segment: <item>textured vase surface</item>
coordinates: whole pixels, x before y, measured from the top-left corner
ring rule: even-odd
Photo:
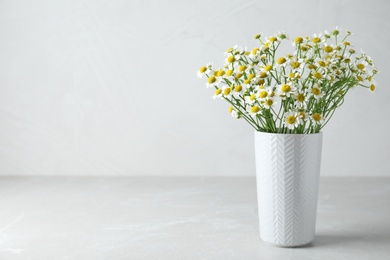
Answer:
[[[256,172],[259,218],[260,236],[262,240],[277,246],[286,247],[294,247],[308,244],[314,240],[315,232],[318,195],[322,142],[322,133],[314,134],[273,134],[269,133],[255,132],[255,142]]]

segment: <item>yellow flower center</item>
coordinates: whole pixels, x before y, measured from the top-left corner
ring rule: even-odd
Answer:
[[[230,53],[233,49],[234,48],[229,48],[227,51],[227,53]]]
[[[248,77],[249,80],[253,79],[256,75],[252,73],[252,75],[251,73]]]
[[[267,73],[265,72],[261,72],[260,74],[260,78],[263,78],[267,77]]]
[[[310,69],[316,69],[317,67],[317,66],[313,64],[309,64],[308,67]]]
[[[268,42],[264,44],[264,50],[267,50],[269,47],[269,43]]]
[[[296,97],[297,101],[299,102],[303,102],[305,99],[305,97],[303,93],[299,93]]]
[[[344,59],[345,64],[346,63],[349,63],[351,60],[348,58]]]
[[[373,91],[375,91],[376,86],[373,84],[370,85],[370,90]]]
[[[320,43],[321,41],[322,40],[318,37],[314,37],[312,40],[313,43]]]
[[[292,63],[291,66],[291,67],[295,69],[299,67],[300,65],[300,63],[296,61]]]
[[[234,92],[240,92],[242,90],[242,86],[241,85],[237,85],[234,90],[236,91]]]
[[[261,91],[259,95],[260,98],[266,98],[268,95],[269,94],[265,91]]]
[[[301,44],[303,42],[303,38],[301,37],[296,37],[294,40],[295,43],[297,44]]]
[[[242,74],[241,73],[237,73],[239,74],[235,74],[237,75],[235,76],[237,79],[242,77]]]
[[[281,57],[277,59],[277,64],[280,64],[278,65],[285,63],[286,61],[287,60],[283,57]]]
[[[258,85],[263,85],[265,81],[264,79],[259,79],[257,82]]]
[[[312,118],[314,119],[312,120],[318,121],[316,122],[320,121],[322,117],[321,116],[319,113],[315,113],[316,114],[313,114]]]
[[[316,72],[312,75],[317,79],[321,79],[322,78],[322,74],[318,72]]]
[[[208,83],[211,84],[215,82],[216,80],[217,79],[213,76],[210,76],[208,79]]]
[[[255,47],[257,48],[254,48],[252,51],[253,56],[254,55],[258,52],[259,48]]]
[[[235,57],[233,56],[229,56],[227,60],[230,64],[231,63],[235,61]]]
[[[350,44],[350,42],[346,41],[344,42],[343,43],[343,44],[349,46]]]
[[[245,53],[246,57],[247,56],[251,53],[247,51]]]
[[[303,119],[305,119],[306,116],[304,112],[299,112],[300,117]]]
[[[233,69],[232,71],[231,69],[227,71],[226,74],[227,76],[231,76],[233,73]]]
[[[242,72],[246,70],[248,68],[244,65],[243,65],[239,67],[239,70]]]
[[[250,101],[254,101],[256,99],[255,94],[252,94],[250,97]]]
[[[303,46],[302,44],[301,49],[303,51],[307,51],[308,49],[308,47],[307,46]]]
[[[324,46],[324,51],[328,53],[333,51],[333,48],[330,46],[326,46],[325,48]]]
[[[272,91],[270,94],[270,97],[274,97],[275,96],[275,92]]]
[[[365,65],[363,64],[357,64],[357,68],[361,70],[363,70],[365,67]]]
[[[225,71],[221,69],[222,70],[219,70],[217,75],[220,76],[221,76],[225,75]]]
[[[229,95],[231,91],[231,89],[230,88],[226,88],[223,93],[224,93],[225,96]]]
[[[277,37],[270,37],[269,41],[272,42],[273,42],[277,41]]]
[[[229,108],[229,112],[232,113],[233,109],[233,107],[231,105]]]
[[[266,65],[264,68],[265,71],[269,71],[272,70],[272,65]]]
[[[220,89],[216,89],[215,94],[216,95],[218,95],[222,93],[222,90]]]
[[[320,60],[319,62],[318,60],[318,64],[322,67],[326,67],[326,63],[324,61]]]
[[[202,73],[203,73],[208,69],[204,66],[202,66],[199,71]]]
[[[283,93],[284,92],[286,93],[289,92],[291,89],[290,85],[286,84],[284,84],[281,89]]]
[[[265,101],[265,104],[270,107],[273,105],[273,100],[271,99],[269,99]]]
[[[312,88],[312,91],[311,92],[315,95],[319,95],[321,92],[322,91],[318,88]]]
[[[364,80],[361,76],[357,76],[357,79],[361,82]]]
[[[288,124],[294,124],[296,121],[296,117],[294,116],[288,116],[286,120]]]
[[[249,84],[250,83],[250,79],[246,79],[244,82],[244,84]]]
[[[256,113],[260,111],[260,108],[256,105],[252,107],[251,110],[252,113]]]

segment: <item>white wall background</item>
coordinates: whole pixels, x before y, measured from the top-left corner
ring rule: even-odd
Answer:
[[[134,1],[116,0],[108,1],[86,0],[82,1],[48,0],[27,1],[17,0],[9,1],[1,0],[0,5],[0,175],[160,175],[255,176],[253,130],[243,121],[236,121],[227,113],[228,104],[210,99],[213,91],[204,87],[205,80],[196,78],[196,72],[200,66],[210,61],[221,66],[224,51],[235,44],[251,47],[255,47],[254,34],[270,35],[284,29],[290,36],[307,35],[340,26],[356,33],[351,40],[356,47],[362,48],[373,58],[382,74],[377,75],[378,91],[373,96],[362,88],[352,91],[344,104],[325,129],[322,169],[322,176],[390,176],[388,155],[390,146],[389,124],[390,116],[388,76],[390,56],[389,48],[390,38],[390,1],[341,0],[301,1],[172,1],[144,0]]]

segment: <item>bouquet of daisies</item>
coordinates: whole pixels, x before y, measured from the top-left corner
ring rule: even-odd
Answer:
[[[229,111],[233,117],[245,119],[256,131],[275,133],[292,133],[297,134],[318,133],[330,119],[338,107],[342,105],[346,94],[352,88],[358,86],[374,91],[376,87],[372,77],[379,72],[375,69],[372,59],[363,52],[359,53],[354,49],[348,39],[351,34],[348,30],[343,33],[337,28],[330,33],[315,34],[311,37],[297,37],[293,40],[294,52],[283,56],[277,54],[278,48],[282,42],[288,40],[287,34],[282,33],[263,39],[260,34],[254,37],[259,42],[259,46],[249,51],[249,50],[236,46],[227,50],[225,54],[225,65],[221,68],[215,68],[210,64],[201,67],[198,73],[198,77],[207,76],[207,86],[215,88],[214,98],[224,99],[231,104]]]

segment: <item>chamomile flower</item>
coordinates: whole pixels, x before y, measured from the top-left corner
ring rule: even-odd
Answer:
[[[332,35],[337,36],[340,34],[340,30],[338,26],[337,25],[333,31],[332,29]]]
[[[312,78],[319,81],[323,80],[326,75],[326,74],[324,70],[318,70],[312,73]]]
[[[293,58],[288,61],[288,65],[290,66],[292,71],[295,72],[300,73],[305,64],[303,59],[302,59],[295,57]]]
[[[325,68],[331,63],[328,61],[326,61],[321,58],[317,57],[315,60],[315,65],[319,66],[320,67]]]
[[[241,95],[243,92],[244,94],[244,87],[243,89],[242,85],[238,84],[232,87],[232,92],[233,96],[237,97]]]
[[[233,106],[230,106],[229,111],[232,116],[233,117],[237,119],[238,119],[240,118],[239,113]]]
[[[287,62],[287,58],[282,56],[283,57],[279,57],[276,61],[276,66],[280,67],[284,67],[288,64]]]
[[[290,38],[289,37],[286,33],[285,31],[279,31],[277,35],[279,39],[283,40],[286,39],[286,40]]]
[[[321,125],[323,124],[325,119],[324,118],[320,113],[314,113],[310,116],[312,117],[310,118],[312,122],[316,125]]]
[[[302,122],[309,120],[307,113],[306,114],[305,110],[301,109],[298,109],[299,118],[300,118]]]
[[[198,78],[201,78],[203,74],[207,71],[207,67],[203,66],[202,66],[197,73]]]
[[[374,80],[369,86],[369,90],[372,92],[375,92],[376,88],[376,84]]]
[[[261,101],[261,104],[267,109],[272,109],[270,108],[274,109],[276,105],[276,103],[275,99],[271,97],[267,97],[264,101]]]
[[[209,76],[207,80],[206,87],[212,87],[218,85],[220,81],[221,80],[217,79],[217,77],[213,75],[212,75],[210,76]]]
[[[201,66],[197,73],[197,75],[200,79],[204,74],[209,75],[213,73],[212,66],[214,66],[210,62],[205,65],[206,66]]]
[[[281,97],[283,99],[290,96],[295,95],[295,91],[296,91],[295,85],[291,82],[287,82],[286,84],[282,84],[278,86],[277,92],[280,98]]]
[[[308,104],[306,104],[309,94],[308,96],[307,93],[301,90],[302,91],[298,91],[295,96],[296,102],[296,106],[299,107],[304,107]]]
[[[260,66],[260,73],[262,72],[266,72],[268,74],[271,70],[272,72],[273,66],[270,64],[266,64],[268,65],[264,65]]]
[[[319,99],[322,97],[323,97],[324,94],[321,89],[319,85],[314,85],[314,86],[310,88],[310,96],[312,96],[316,99],[318,100]]]
[[[222,54],[226,57],[227,57],[231,55],[231,54],[235,49],[236,48],[238,47],[236,46],[229,48],[226,50],[227,51]]]
[[[285,114],[283,122],[284,126],[288,127],[288,129],[293,129],[297,127],[298,127],[301,122],[300,116],[298,112],[292,111],[290,111]]]
[[[232,93],[232,88],[228,86],[224,86],[222,89],[222,95],[224,98],[231,99]]]
[[[331,53],[335,50],[335,46],[333,45],[329,45],[325,43],[323,49],[324,53],[328,54]]]
[[[280,41],[280,40],[277,36],[273,35],[275,36],[271,36],[266,38],[266,42],[270,44],[270,45],[274,45],[281,42]]]
[[[311,37],[311,41],[313,44],[321,46],[323,43],[324,41],[325,43],[325,38],[320,34],[316,35],[318,34],[313,34],[312,39]]]
[[[245,97],[245,102],[249,105],[251,105],[255,103],[257,99],[256,97],[256,93],[252,92],[250,92],[250,94],[246,96]]]
[[[246,109],[246,110],[250,116],[251,115],[253,117],[257,117],[255,116],[261,113],[261,108],[257,105],[248,105]]]
[[[258,96],[261,101],[265,100],[268,96],[268,91],[263,88],[264,89],[259,89],[258,94]]]
[[[295,46],[302,44],[304,42],[304,38],[300,36],[296,37],[295,37],[293,42],[292,45]]]
[[[365,72],[368,65],[369,64],[365,61],[358,61],[357,63],[356,61],[355,68],[361,72]]]
[[[215,100],[217,98],[218,98],[222,97],[223,91],[223,90],[219,88],[218,87],[215,91],[213,96],[211,97]]]

